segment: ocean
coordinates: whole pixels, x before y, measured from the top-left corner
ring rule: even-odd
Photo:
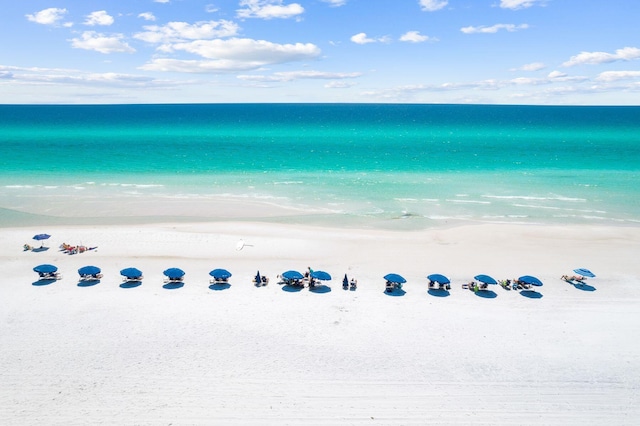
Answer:
[[[476,223],[639,225],[640,217],[640,107],[353,104],[179,104],[173,105],[0,105],[0,223],[4,226],[60,220],[105,220],[131,222],[162,219],[162,215],[202,220],[257,219],[330,225],[414,229]],[[230,215],[224,205],[246,205]]]

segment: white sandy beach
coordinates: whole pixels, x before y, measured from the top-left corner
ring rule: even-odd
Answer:
[[[552,227],[513,225],[480,225],[418,231],[349,230],[274,224],[218,222],[116,226],[72,226],[4,228],[0,233],[0,254],[5,279],[0,287],[0,416],[2,424],[151,424],[375,424],[396,425],[419,424],[637,424],[640,420],[640,341],[636,338],[640,327],[640,227]],[[460,287],[481,272],[502,279],[531,274],[545,282],[537,297],[492,285],[493,297],[481,297]],[[293,268],[303,272],[308,267],[329,272],[334,278],[325,292],[287,291],[277,283],[276,275]],[[448,297],[436,297],[428,292],[426,274],[443,273],[454,283]],[[64,279],[48,285],[37,285],[33,266],[45,263],[57,265]],[[558,279],[578,267],[589,268],[599,276],[580,289]],[[94,286],[79,287],[77,269],[86,265],[99,265],[105,277]],[[163,289],[163,269],[176,266],[186,271],[184,288]],[[145,279],[139,287],[121,288],[120,270],[131,265],[143,270]],[[383,276],[394,271],[407,279],[402,296],[385,295]],[[229,288],[217,290],[209,288],[209,270],[224,267],[233,273]],[[22,251],[22,245],[39,232],[51,233],[46,252]],[[57,250],[61,242],[98,246],[98,250],[69,256]],[[250,281],[258,269],[272,279],[268,286],[256,289]],[[343,291],[340,281],[345,273],[359,280],[357,291]],[[235,250],[240,238],[247,243],[243,250]]]

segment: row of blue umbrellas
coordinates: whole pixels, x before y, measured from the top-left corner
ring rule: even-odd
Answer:
[[[120,274],[127,278],[131,279],[140,278],[143,274],[139,269],[132,267],[121,269]],[[78,269],[78,274],[82,276],[87,275],[96,275],[101,273],[101,269],[96,266],[88,265],[90,266],[85,266]],[[184,276],[185,272],[179,268],[168,268],[162,273],[170,279],[177,279]],[[55,273],[58,269],[55,265],[47,264],[42,264],[33,268],[34,271],[38,273]],[[225,269],[214,269],[208,274],[217,279],[227,279],[233,275]]]

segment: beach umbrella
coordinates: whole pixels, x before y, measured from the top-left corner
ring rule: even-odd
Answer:
[[[391,273],[386,275],[382,278],[390,282],[397,283],[403,284],[401,283],[406,283],[406,281],[403,277],[399,275],[394,273]]]
[[[56,272],[59,269],[55,266],[50,264],[43,264],[37,266],[33,268],[34,271],[38,273],[46,273],[44,274],[52,273]]]
[[[77,270],[80,276],[88,275],[95,275],[99,274],[102,270],[98,267],[94,266],[85,266]]]
[[[227,279],[231,277],[232,275],[228,270],[224,269],[215,269],[211,271],[210,270],[209,275],[216,279]]]
[[[439,283],[440,284],[449,284],[450,280],[445,276],[440,274],[432,274],[427,277],[430,281]]]
[[[262,279],[259,271],[258,269],[256,276],[255,275],[255,280],[256,284],[262,283],[261,282]]]
[[[133,267],[123,269],[119,273],[127,278],[137,278],[142,276],[142,272],[138,269]]]
[[[526,275],[518,278],[518,281],[524,282],[525,284],[529,284],[535,286],[541,286],[544,284],[537,278],[532,276]]]
[[[42,241],[50,238],[50,235],[48,234],[42,233],[44,234],[38,234],[34,235],[33,239],[37,241],[41,241],[41,247],[44,243]]]
[[[350,284],[349,283],[348,279],[347,274],[345,274],[343,280],[343,286],[346,287]]]
[[[283,273],[282,272],[282,277],[286,279],[291,280],[303,279],[304,277],[300,272],[292,270],[290,270]]]
[[[585,268],[577,268],[579,269],[574,269],[574,272],[578,274],[586,277],[595,278],[596,276],[589,270]]]
[[[474,280],[475,279],[485,284],[497,284],[497,281],[493,278],[490,276],[482,274],[474,276]]]
[[[324,271],[312,271],[310,275],[312,278],[323,281],[327,281],[332,279],[331,275],[328,273]]]
[[[170,279],[175,279],[183,277],[186,273],[184,271],[178,268],[170,268],[163,271],[163,274],[169,278]]]

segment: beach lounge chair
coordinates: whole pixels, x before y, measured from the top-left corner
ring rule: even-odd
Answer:
[[[78,272],[80,276],[80,281],[95,281],[100,280],[103,276],[99,267],[93,266],[86,266],[79,269]]]

